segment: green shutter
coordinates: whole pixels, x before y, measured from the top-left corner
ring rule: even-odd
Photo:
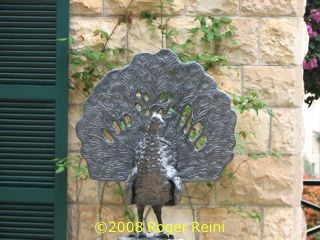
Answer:
[[[69,1],[59,0],[0,0],[0,239],[31,239],[62,240],[66,239],[66,227],[67,223],[66,210],[66,174],[55,175],[55,166],[52,159],[67,156],[67,41],[60,40],[68,37],[68,10]]]

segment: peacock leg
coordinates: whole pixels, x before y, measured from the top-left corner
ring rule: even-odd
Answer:
[[[159,226],[161,224],[163,227],[162,220],[162,210],[161,212],[162,206],[160,205],[155,205],[157,206],[152,206],[154,212],[156,216],[158,223]],[[164,229],[162,229],[162,231],[154,236],[158,238],[169,239],[174,239],[173,235],[167,235],[164,231]]]
[[[145,238],[147,236],[144,232],[143,234],[143,215],[145,207],[145,205],[139,204],[137,204],[138,217],[139,221],[140,223],[141,221],[141,232],[138,233],[138,238]]]

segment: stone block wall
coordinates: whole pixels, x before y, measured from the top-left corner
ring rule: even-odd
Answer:
[[[245,144],[250,153],[282,152],[282,156],[277,158],[267,157],[256,159],[237,155],[228,167],[226,172],[235,172],[235,178],[231,179],[224,175],[210,190],[205,183],[187,184],[181,204],[173,208],[166,207],[163,214],[165,222],[175,224],[190,224],[183,233],[175,233],[176,238],[187,240],[237,239],[268,240],[296,240],[305,238],[305,223],[300,205],[302,186],[302,163],[301,156],[303,124],[301,110],[303,89],[302,82],[302,61],[307,45],[305,27],[302,17],[304,10],[304,0],[267,0],[262,1],[248,0],[175,0],[175,6],[166,11],[169,25],[174,26],[181,32],[194,26],[193,18],[199,14],[207,16],[228,16],[237,28],[235,37],[240,47],[226,46],[231,65],[224,71],[212,74],[222,89],[244,95],[248,88],[259,90],[264,89],[269,93],[262,97],[275,114],[275,118],[262,111],[257,115],[253,110],[238,116],[237,132],[241,130],[255,133],[246,137]],[[133,54],[146,51],[158,51],[161,47],[161,35],[156,31],[151,34],[143,19],[139,19],[139,11],[153,8],[159,2],[154,0],[134,0],[129,10],[127,7],[131,0],[71,0],[71,35],[76,36],[82,35],[91,45],[99,44],[99,39],[92,35],[93,30],[100,29],[110,32],[117,22],[119,15],[131,10],[135,17],[131,25],[122,24],[115,33],[111,41],[112,46],[129,47]],[[127,218],[123,217],[123,209],[120,196],[113,193],[117,186],[114,182],[103,183],[91,180],[76,181],[71,170],[69,172],[68,184],[69,212],[69,240],[80,240],[95,239],[114,240],[119,236],[123,236],[127,233],[107,233],[100,235],[95,232],[94,226],[99,219],[105,222],[128,222]],[[74,89],[70,94],[69,121],[69,151],[71,156],[79,154],[80,144],[75,132],[75,125],[81,115],[84,96]],[[224,232],[211,232],[193,233],[190,225],[195,221],[201,223],[224,224]],[[259,221],[247,215],[256,213],[261,217]],[[152,212],[146,218],[155,220]],[[226,203],[233,203],[233,207],[226,207]]]

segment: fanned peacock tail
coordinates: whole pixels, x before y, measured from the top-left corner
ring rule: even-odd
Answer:
[[[136,55],[130,64],[123,68],[114,70],[106,74],[103,80],[96,86],[94,91],[85,104],[83,117],[77,125],[77,132],[82,144],[82,154],[88,163],[91,176],[95,179],[102,180],[125,180],[134,166],[133,157],[138,143],[145,137],[150,121],[151,115],[155,112],[161,114],[165,124],[160,130],[160,136],[170,142],[177,156],[177,164],[176,168],[182,180],[187,181],[216,180],[224,167],[233,158],[233,148],[235,144],[234,129],[237,117],[230,107],[230,99],[225,93],[217,89],[215,81],[209,76],[205,74],[201,66],[194,62],[182,63],[171,50],[162,50],[155,54],[145,53]]]

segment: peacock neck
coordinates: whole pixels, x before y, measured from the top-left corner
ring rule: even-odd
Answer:
[[[147,131],[147,134],[151,136],[154,135],[158,135],[159,131],[159,124],[155,122],[151,122],[151,123]]]
[[[147,138],[151,138],[154,139],[159,138],[159,134],[158,130],[154,131],[148,131],[147,134]]]

